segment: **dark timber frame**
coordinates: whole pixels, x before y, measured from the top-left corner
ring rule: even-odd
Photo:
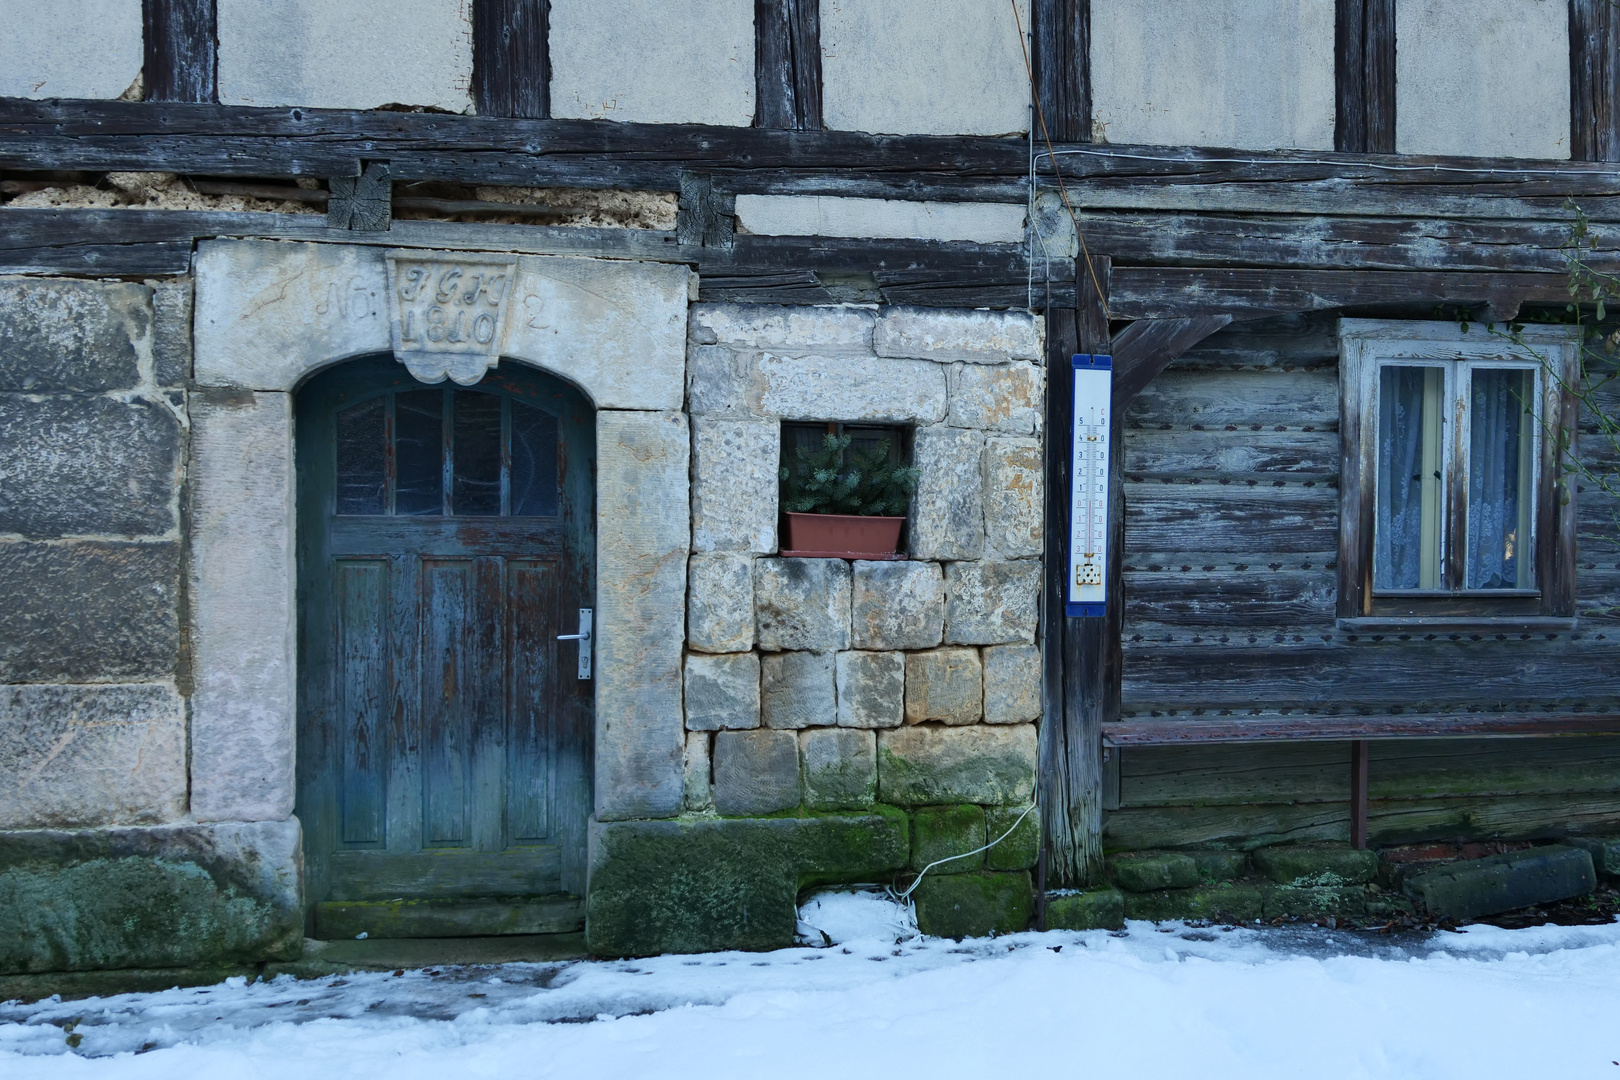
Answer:
[[[1396,90],[1395,85],[1396,35],[1395,0],[1336,0],[1336,104],[1335,147],[1342,152],[1395,153]]]
[[[756,58],[756,127],[791,130],[821,130],[823,123],[823,108],[819,0],[755,0]]]
[[[473,94],[478,114],[504,117],[543,118],[549,116],[549,0],[473,0],[473,37],[474,53]]]
[[[216,98],[217,61],[216,11],[215,0],[143,0],[144,76],[146,100],[164,102],[213,102]]]
[[[1046,124],[1045,135],[1055,142],[1089,142],[1091,138],[1090,31],[1090,0],[1034,0],[1032,9],[1033,67],[1037,100]]]
[[[1572,101],[1572,157],[1592,161],[1620,161],[1620,11],[1608,0],[1570,0]]]

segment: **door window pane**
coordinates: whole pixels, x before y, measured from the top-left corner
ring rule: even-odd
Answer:
[[[457,516],[498,516],[501,512],[501,398],[493,394],[456,390],[454,394],[453,492],[452,511]]]
[[[1445,373],[1441,368],[1391,365],[1381,369],[1380,380],[1374,569],[1374,586],[1381,589],[1436,589],[1441,587],[1442,403]]]
[[[510,512],[518,516],[556,516],[559,511],[558,468],[558,431],[556,418],[550,414],[514,400],[511,405],[511,483]]]
[[[339,411],[336,418],[336,510],[337,514],[374,515],[386,513],[385,413],[386,399],[381,397]]]
[[[1533,588],[1532,561],[1528,545],[1531,536],[1534,429],[1534,371],[1523,369],[1477,369],[1472,372],[1470,396],[1470,445],[1466,553],[1467,588],[1480,589]]]
[[[395,513],[401,515],[436,515],[444,513],[443,408],[443,391],[435,389],[401,392],[396,395],[396,470]]]

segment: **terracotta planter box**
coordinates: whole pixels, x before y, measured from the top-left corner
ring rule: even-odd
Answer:
[[[786,542],[780,554],[784,557],[806,557],[881,560],[892,560],[902,558],[896,552],[904,517],[836,515],[787,512]]]

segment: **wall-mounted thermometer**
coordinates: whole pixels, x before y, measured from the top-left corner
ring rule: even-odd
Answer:
[[[1106,614],[1107,548],[1109,536],[1109,453],[1112,365],[1110,356],[1074,355],[1073,360],[1073,431],[1071,472],[1070,559],[1065,610],[1068,617],[1101,617]]]

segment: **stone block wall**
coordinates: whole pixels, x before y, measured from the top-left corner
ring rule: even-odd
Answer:
[[[692,430],[692,553],[689,566],[684,684],[687,812],[742,817],[804,811],[851,811],[882,803],[905,808],[1024,806],[1033,795],[1041,668],[1036,640],[1042,545],[1042,322],[1026,313],[896,308],[699,305],[689,319],[688,405]],[[782,421],[867,421],[910,427],[920,482],[909,513],[905,559],[893,561],[782,558],[778,522]]]
[[[0,829],[164,823],[179,819],[187,810],[185,674],[181,645],[182,552],[180,494],[189,431],[184,387],[190,373],[190,286],[0,278],[0,597],[0,757]]]

